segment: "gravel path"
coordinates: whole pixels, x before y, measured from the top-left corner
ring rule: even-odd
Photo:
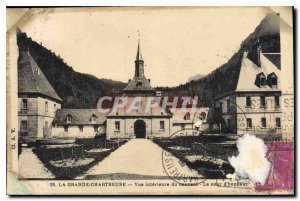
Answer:
[[[85,179],[102,178],[101,176],[106,175],[104,176],[110,175],[114,178],[114,175],[121,175],[126,176],[127,180],[132,174],[132,177],[138,177],[153,178],[153,176],[161,178],[162,177],[169,178],[164,169],[162,162],[162,148],[157,145],[150,140],[144,139],[133,139],[128,142],[115,151],[109,156],[86,172],[86,173],[77,179]],[[179,159],[175,158],[174,164],[178,164],[175,166],[183,173],[190,175],[199,176],[195,170],[191,170],[186,166],[180,165]]]
[[[54,176],[43,164],[34,153],[33,153],[31,148],[23,148],[21,153],[19,157],[19,178],[28,179],[44,179],[55,178]]]

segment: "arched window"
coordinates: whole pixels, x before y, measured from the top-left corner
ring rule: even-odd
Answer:
[[[190,114],[191,113],[187,112],[184,117],[185,120],[190,120]]]
[[[272,86],[276,85],[277,87],[277,79],[276,75],[272,75],[271,78],[271,84]]]
[[[266,78],[264,74],[262,72],[259,77],[259,83],[260,87],[262,87],[266,86]]]
[[[68,114],[67,117],[67,119],[66,119],[69,124],[72,120],[73,116],[70,114]]]
[[[268,86],[270,86],[272,88],[277,88],[278,83],[278,79],[275,73],[272,73],[268,75],[267,81],[268,83],[267,82]]]

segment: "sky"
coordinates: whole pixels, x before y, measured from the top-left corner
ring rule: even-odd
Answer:
[[[18,26],[33,39],[62,57],[66,63],[73,67],[73,69],[79,72],[91,74],[99,78],[106,78],[126,82],[134,76],[134,64],[137,48],[138,38],[140,38],[142,54],[145,64],[145,76],[151,80],[152,87],[163,86],[175,86],[186,83],[190,77],[200,74],[206,75],[224,63],[238,50],[241,43],[259,24],[266,14],[272,12],[267,8],[250,7],[246,8],[234,7],[195,7],[169,8],[165,7],[139,8],[108,8],[61,8],[39,9],[35,10]]]

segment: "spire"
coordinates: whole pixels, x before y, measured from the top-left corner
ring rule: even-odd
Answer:
[[[136,61],[141,60],[139,61],[143,61],[142,55],[141,52],[140,43],[140,39],[138,39],[138,46],[137,50]]]
[[[141,52],[140,43],[140,38],[138,41],[138,45],[136,58],[135,63],[135,76],[140,77],[142,77],[144,74],[144,63]]]

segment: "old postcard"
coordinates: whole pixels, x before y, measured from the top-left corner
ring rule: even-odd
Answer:
[[[7,193],[11,195],[293,195],[295,182],[294,154],[294,110],[293,7],[92,7],[66,8],[7,8]]]

